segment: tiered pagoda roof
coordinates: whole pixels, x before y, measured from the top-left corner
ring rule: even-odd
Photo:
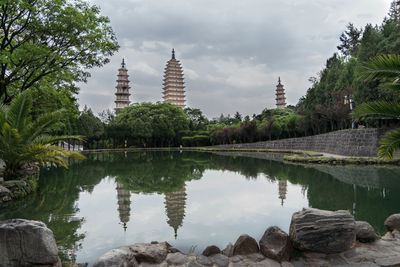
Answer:
[[[284,109],[286,106],[286,99],[284,89],[282,83],[281,85],[281,80],[279,76],[278,84],[276,90],[276,104],[277,108],[282,109]]]
[[[116,101],[115,102],[116,106],[115,109],[117,113],[125,107],[129,106],[131,102],[130,103],[129,96],[130,98],[129,88],[130,90],[129,83],[130,82],[128,79],[129,75],[127,73],[127,68],[126,70],[125,65],[124,58],[122,61],[121,68],[118,70],[119,72],[117,76],[117,84],[116,89],[117,87],[117,92],[115,93],[116,97]]]
[[[172,57],[167,63],[164,74],[163,85],[163,99],[165,103],[170,103],[178,106],[184,108],[185,106],[185,100],[184,81],[182,68],[180,62],[175,57],[175,52],[173,48],[172,53]]]

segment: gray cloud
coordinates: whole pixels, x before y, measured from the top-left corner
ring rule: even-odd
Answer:
[[[117,70],[123,57],[125,57],[131,80],[133,102],[152,101],[161,101],[162,77],[165,64],[170,57],[170,51],[173,46],[177,50],[177,57],[182,63],[185,75],[187,102],[188,106],[201,108],[207,116],[213,117],[238,111],[244,114],[258,113],[266,107],[273,108],[275,104],[275,88],[278,76],[282,78],[286,91],[289,104],[296,104],[299,98],[305,94],[309,85],[308,78],[317,74],[323,67],[327,58],[334,52],[338,43],[338,37],[349,21],[360,27],[368,23],[379,24],[388,11],[390,0],[376,0],[372,1],[358,0],[351,1],[337,0],[286,0],[282,1],[266,0],[251,0],[247,1],[229,0],[172,0],[168,1],[152,0],[93,0],[89,1],[100,6],[104,15],[108,16],[117,35],[121,48],[119,52],[111,58],[111,63],[100,69],[91,70],[92,75],[87,84],[81,85],[80,105],[88,104],[96,112],[113,107]]]

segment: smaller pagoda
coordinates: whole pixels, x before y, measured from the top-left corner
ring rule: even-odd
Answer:
[[[278,109],[282,109],[286,108],[286,99],[284,89],[282,83],[281,85],[281,80],[279,76],[278,84],[276,90],[276,105]]]
[[[116,106],[115,109],[116,113],[118,113],[124,108],[130,105],[130,103],[131,103],[129,99],[130,95],[129,90],[130,89],[129,84],[130,81],[128,79],[129,75],[127,74],[127,70],[125,67],[125,63],[123,58],[121,65],[121,68],[118,70],[119,72],[117,76],[117,87],[116,85],[117,92],[115,93],[116,97],[116,101],[115,102]]]
[[[279,180],[278,184],[279,198],[280,200],[281,198],[281,206],[283,206],[284,202],[285,198],[286,200],[287,188],[287,180]]]

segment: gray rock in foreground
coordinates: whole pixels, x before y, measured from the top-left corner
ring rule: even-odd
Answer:
[[[167,255],[170,251],[171,246],[166,242],[159,243],[157,242],[152,242],[151,244],[147,243],[137,243],[130,246],[123,246],[112,250],[108,252],[101,256],[93,266],[94,267],[116,266],[117,267],[131,267],[138,266],[138,264],[143,262],[148,263],[157,264],[162,262],[166,259]],[[177,252],[173,254],[182,254]]]
[[[128,246],[123,246],[109,251],[100,257],[93,266],[94,267],[105,267],[109,266],[122,267],[134,267],[138,266],[138,264],[134,256],[134,253],[130,250]]]
[[[255,239],[246,234],[242,234],[237,240],[234,245],[233,251],[233,255],[246,255],[259,252],[258,244],[257,243]]]
[[[385,227],[390,231],[396,230],[400,230],[400,214],[393,214],[386,219],[384,223]]]
[[[259,242],[260,247],[260,251],[265,257],[273,259],[280,261],[285,261],[289,260],[292,252],[292,247],[289,236],[283,231],[279,227],[273,226],[267,229],[262,237]]]
[[[368,222],[362,221],[356,221],[356,239],[360,241],[365,243],[374,241],[378,238],[373,228]]]
[[[290,226],[290,238],[294,247],[303,251],[310,251],[326,253],[337,253],[345,251],[352,247],[355,241],[356,236],[355,229],[355,221],[353,216],[348,211],[340,210],[335,212],[309,208],[304,208],[303,210],[293,214]]]
[[[14,267],[25,266],[61,266],[61,262],[58,256],[58,251],[53,233],[45,224],[41,222],[22,219],[13,219],[0,222],[0,266]]]

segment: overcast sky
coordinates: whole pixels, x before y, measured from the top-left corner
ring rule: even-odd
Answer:
[[[131,102],[154,102],[162,100],[162,81],[165,64],[171,57],[171,49],[175,48],[177,59],[181,61],[183,67],[186,86],[186,105],[193,108],[200,108],[209,118],[218,117],[221,113],[233,115],[237,111],[245,115],[259,114],[264,108],[275,108],[275,90],[279,75],[285,88],[288,104],[295,105],[306,92],[310,84],[308,78],[316,75],[323,67],[327,58],[334,53],[339,42],[339,38],[349,21],[360,27],[368,23],[380,24],[388,12],[391,0],[222,0],[87,0],[101,7],[101,13],[109,17],[121,48],[104,67],[90,70],[92,76],[86,84],[82,84],[79,99],[81,110],[85,104],[97,113],[109,108],[114,109],[116,77],[122,59],[124,56],[131,82]]]

